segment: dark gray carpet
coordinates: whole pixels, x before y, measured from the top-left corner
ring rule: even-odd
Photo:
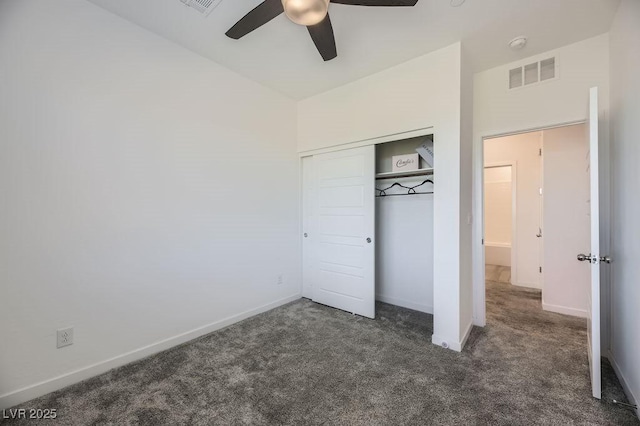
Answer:
[[[587,363],[585,321],[540,311],[540,293],[515,288],[508,284],[488,283],[488,327],[474,330],[463,353],[456,353],[430,344],[432,316],[379,303],[377,320],[365,319],[304,300],[298,301],[247,320],[184,345],[24,404],[25,408],[57,408],[59,417],[52,424],[87,425],[91,424],[144,425],[173,424],[260,424],[449,425],[574,425],[635,425],[640,423],[632,412],[609,404],[611,398],[625,398],[609,365],[604,363],[605,399],[601,402],[591,398]]]

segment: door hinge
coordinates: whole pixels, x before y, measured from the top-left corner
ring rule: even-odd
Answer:
[[[540,265],[539,269],[539,273],[542,273],[542,268]]]
[[[540,148],[539,151],[539,156],[542,156],[542,148]]]

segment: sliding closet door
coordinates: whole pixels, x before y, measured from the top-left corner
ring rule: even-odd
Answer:
[[[315,179],[316,235],[310,235],[313,246],[314,259],[312,263],[313,277],[313,301],[371,318],[375,318],[375,243],[374,239],[375,221],[375,194],[374,190],[375,172],[375,146],[368,146],[313,156]]]

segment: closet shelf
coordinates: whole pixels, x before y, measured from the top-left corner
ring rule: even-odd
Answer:
[[[377,180],[393,178],[413,177],[418,176],[431,175],[435,172],[433,168],[425,168],[411,171],[395,172],[391,172],[379,173],[375,175],[375,179]]]

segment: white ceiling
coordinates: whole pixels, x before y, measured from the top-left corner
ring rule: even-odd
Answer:
[[[337,44],[338,58],[323,63],[305,28],[288,21],[284,14],[239,40],[228,39],[223,33],[262,0],[225,0],[207,17],[184,5],[178,0],[88,0],[93,3],[243,75],[295,99],[301,99],[336,87],[462,40],[476,72],[526,57],[607,32],[620,0],[468,0],[460,7],[450,7],[450,0],[420,0],[415,7],[380,8],[331,4],[330,13]],[[507,48],[508,41],[521,34],[530,38],[527,47],[518,53]]]

